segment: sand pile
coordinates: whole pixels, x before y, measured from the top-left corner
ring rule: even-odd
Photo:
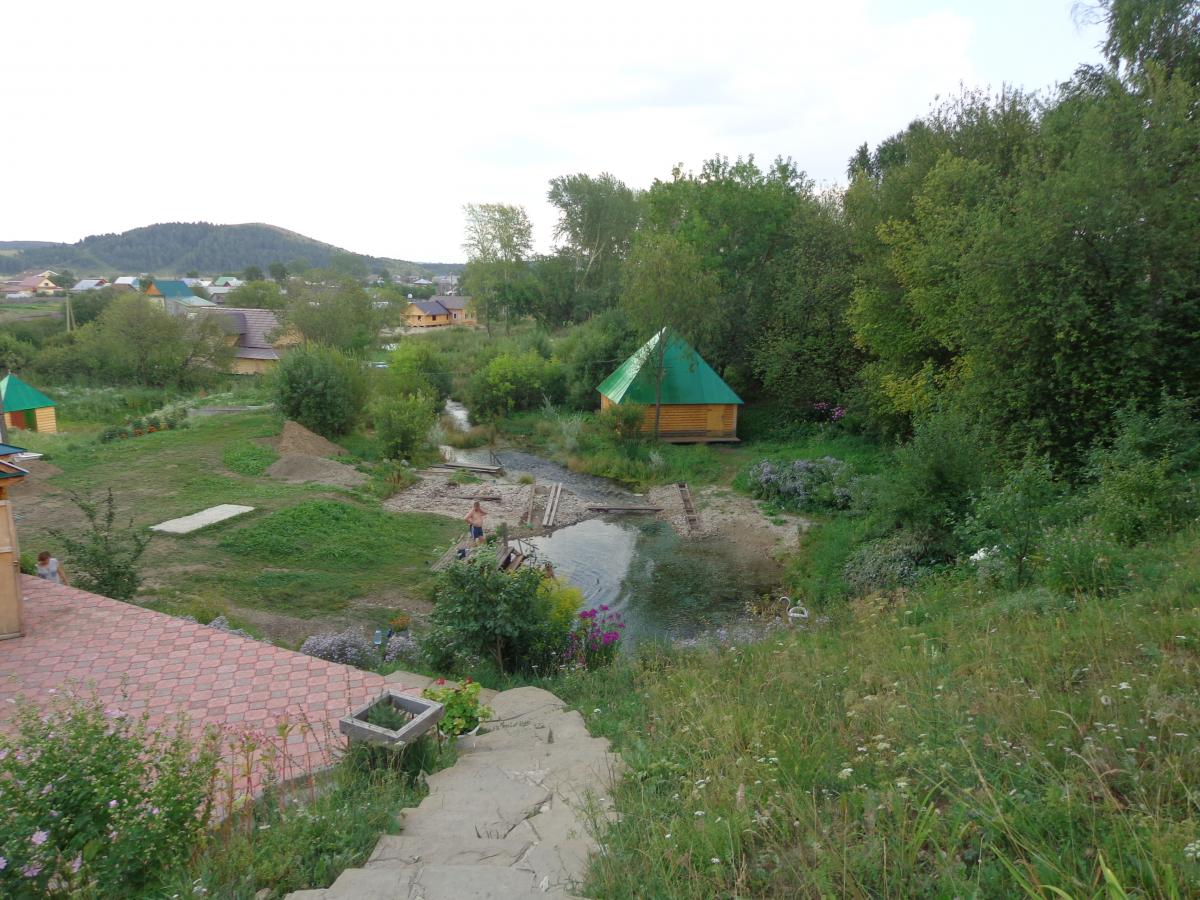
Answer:
[[[275,447],[281,456],[292,454],[320,457],[332,456],[346,453],[344,449],[293,421],[289,420],[284,423],[282,433]]]
[[[292,484],[307,483],[319,483],[333,486],[352,487],[360,485],[369,480],[365,474],[345,464],[310,454],[291,453],[282,456],[266,470],[266,475]]]

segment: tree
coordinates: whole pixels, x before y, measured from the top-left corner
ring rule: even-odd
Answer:
[[[672,235],[643,232],[637,236],[626,270],[622,304],[632,321],[644,334],[659,335],[650,359],[655,378],[655,398],[654,439],[658,440],[661,418],[661,393],[665,370],[665,357],[674,332],[688,338],[703,330],[706,319],[713,315],[713,305],[718,295],[718,283],[712,273],[705,271],[700,258],[691,245]]]
[[[467,204],[464,208],[466,216],[466,235],[463,246],[468,256],[468,266],[464,274],[464,280],[482,315],[490,333],[495,307],[504,308],[507,325],[511,317],[510,304],[529,296],[527,289],[518,290],[515,285],[526,272],[526,260],[532,248],[532,227],[523,206],[492,204]]]
[[[371,347],[377,339],[381,318],[379,311],[374,308],[372,300],[362,286],[350,280],[344,280],[334,285],[307,285],[297,279],[292,279],[288,285],[288,300],[285,318],[301,332],[306,340],[354,354],[361,354]]]
[[[273,374],[276,401],[283,415],[326,437],[334,437],[348,432],[361,417],[368,393],[367,381],[360,362],[332,348],[317,346],[296,349],[284,356]]]
[[[1177,73],[1194,83],[1200,79],[1200,3],[1195,0],[1098,0],[1098,10],[1109,28],[1104,50],[1110,64],[1115,68],[1123,65],[1136,76],[1144,75],[1150,67],[1159,66],[1168,78]]]
[[[246,282],[261,281],[265,278],[262,269],[256,265],[250,265],[245,268],[242,273],[242,280]]]
[[[361,281],[368,275],[368,269],[366,259],[359,255],[342,251],[338,251],[331,254],[328,266],[329,270],[338,278],[345,280]]]
[[[19,370],[29,364],[37,354],[37,348],[30,343],[22,340],[7,332],[0,332],[0,366],[5,372]]]
[[[77,330],[73,344],[68,349],[68,363],[76,374],[86,373],[109,383],[129,382],[155,386],[204,383],[227,367],[232,352],[227,344],[225,332],[215,316],[199,315],[194,318],[170,315],[155,303],[138,294],[125,294],[112,301],[95,321]]]
[[[426,441],[430,429],[436,421],[436,416],[433,399],[424,393],[417,393],[378,398],[371,406],[371,416],[377,435],[383,447],[384,456],[389,459],[409,459]]]
[[[278,283],[265,281],[256,281],[243,284],[228,293],[225,306],[237,308],[244,308],[265,309],[279,311],[285,309],[288,301],[282,293]]]
[[[281,284],[287,281],[288,275],[288,268],[282,263],[277,261],[269,264],[268,271],[271,278],[277,283]]]
[[[580,174],[555,178],[550,183],[548,199],[559,210],[559,220],[555,229],[555,238],[562,243],[562,257],[570,260],[571,279],[569,292],[562,292],[563,285],[557,286],[562,300],[570,303],[575,319],[600,311],[615,304],[620,294],[620,266],[626,256],[640,221],[642,211],[638,194],[608,172],[596,177]]]
[[[74,493],[69,496],[83,514],[88,527],[80,538],[54,527],[48,532],[61,542],[79,588],[114,599],[128,601],[134,597],[142,580],[136,564],[150,542],[149,534],[133,527],[132,521],[124,528],[117,527],[114,495],[110,487],[103,500],[98,502]]]

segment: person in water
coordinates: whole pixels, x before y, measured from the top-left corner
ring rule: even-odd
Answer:
[[[475,501],[472,508],[464,518],[470,527],[470,537],[474,545],[478,546],[483,541],[484,533],[484,522],[486,514],[478,501]]]
[[[43,551],[38,554],[36,566],[36,573],[38,577],[58,584],[69,585],[66,574],[58,559],[54,558],[48,551]]]

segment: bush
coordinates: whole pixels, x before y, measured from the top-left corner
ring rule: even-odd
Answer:
[[[383,380],[388,391],[393,394],[424,393],[434,399],[439,409],[451,395],[452,381],[450,373],[451,364],[446,356],[424,337],[401,339],[395,351],[390,355],[387,373]]]
[[[284,416],[325,437],[334,437],[349,432],[361,416],[368,393],[367,380],[358,362],[335,350],[320,347],[293,350],[285,355],[276,368],[273,383],[276,403]]]
[[[326,632],[313,635],[306,639],[300,647],[300,652],[330,662],[366,668],[371,666],[377,659],[377,652],[374,646],[359,629],[353,627],[341,632]]]
[[[848,464],[833,457],[828,456],[815,460],[799,459],[783,465],[765,458],[747,471],[747,482],[752,494],[757,498],[771,501],[785,507],[802,511],[826,511],[846,509],[852,504],[854,483]]]
[[[370,486],[370,493],[381,499],[386,499],[416,484],[420,479],[413,469],[398,462],[389,462],[378,465],[373,471]]]
[[[567,629],[555,619],[550,602],[541,585],[541,573],[532,569],[520,569],[513,573],[499,570],[494,552],[485,548],[446,570],[439,579],[434,610],[430,618],[430,628],[421,645],[426,658],[434,668],[447,671],[468,667],[479,660],[490,659],[501,672],[530,672],[536,667],[547,671],[564,645]]]
[[[474,416],[484,420],[499,418],[511,412],[536,408],[546,397],[556,403],[561,397],[564,383],[562,368],[556,361],[545,359],[535,351],[530,350],[520,354],[502,354],[494,358],[469,381],[467,393],[468,401]]]
[[[645,406],[634,403],[623,403],[613,405],[599,413],[595,420],[597,432],[605,439],[613,443],[627,444],[639,441],[644,437],[642,429],[647,410]]]
[[[846,562],[843,573],[848,586],[857,594],[864,594],[913,584],[919,575],[921,566],[928,554],[927,544],[909,531],[901,531],[887,537],[864,544]]]
[[[430,429],[437,420],[432,399],[426,394],[409,394],[403,396],[380,398],[371,406],[371,415],[377,435],[383,446],[383,455],[390,459],[411,458],[415,452],[425,444]]]
[[[419,643],[409,631],[405,630],[391,636],[388,640],[385,649],[383,661],[387,663],[399,662],[409,664],[416,664],[420,662],[422,657]]]
[[[106,708],[99,698],[60,695],[47,711],[27,704],[17,708],[17,735],[0,739],[0,782],[5,800],[0,806],[0,844],[6,864],[0,868],[0,893],[7,897],[82,896],[125,897],[152,890],[168,872],[185,865],[201,841],[209,816],[212,784],[218,771],[217,739],[211,732],[194,742],[183,719],[170,729],[151,730],[144,717],[133,720],[116,707]]]
[[[88,524],[88,531],[79,539],[59,529],[50,529],[50,534],[62,542],[77,588],[119,600],[130,600],[136,593],[142,581],[137,564],[150,540],[150,536],[132,527],[132,522],[124,529],[116,527],[114,495],[110,487],[103,501],[98,503],[73,493],[69,496],[83,514]]]
[[[464,734],[476,728],[480,722],[492,716],[492,710],[480,703],[481,685],[468,677],[462,687],[451,687],[445,684],[444,679],[440,679],[422,692],[423,697],[443,704],[445,711],[440,727],[443,733],[452,736]]]

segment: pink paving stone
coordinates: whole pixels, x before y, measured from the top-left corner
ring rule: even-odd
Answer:
[[[384,689],[383,677],[221,632],[146,609],[26,576],[22,581],[26,635],[0,644],[0,729],[11,730],[15,704],[6,702],[24,694],[34,702],[46,702],[49,688],[62,690],[76,684],[97,692],[105,703],[135,714],[147,709],[153,723],[169,722],[179,711],[188,714],[193,730],[247,723],[270,734],[281,719],[294,724],[286,740],[289,772],[301,773],[309,766],[329,766],[340,747],[340,737],[330,747],[327,732],[336,735],[338,718]],[[311,730],[294,727],[303,720],[311,724]],[[261,783],[262,772],[255,772],[255,785]]]

